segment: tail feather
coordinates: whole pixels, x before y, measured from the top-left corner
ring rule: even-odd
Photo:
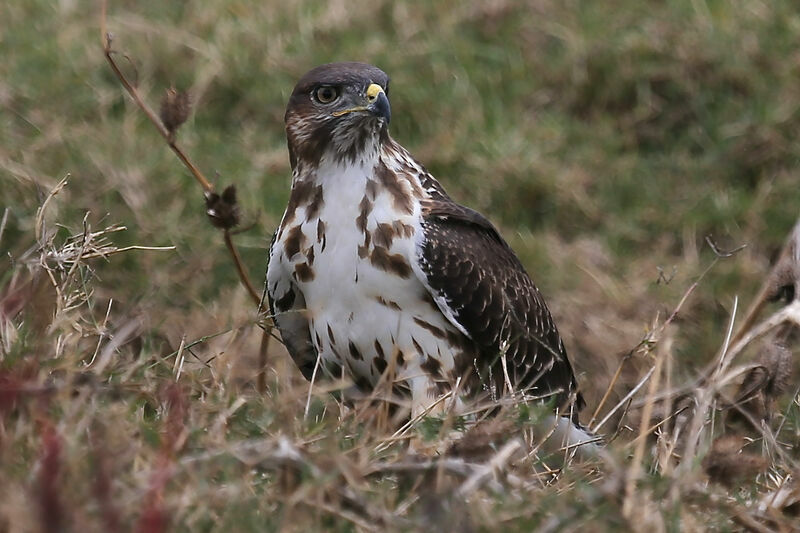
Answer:
[[[602,446],[602,437],[593,434],[587,429],[565,416],[550,415],[546,417],[543,426],[550,428],[551,433],[542,446],[545,452],[554,453],[560,452],[570,454],[574,453],[576,457],[583,459],[597,457]]]

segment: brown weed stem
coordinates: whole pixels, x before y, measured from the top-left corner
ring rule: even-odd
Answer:
[[[153,125],[169,146],[203,189],[205,196],[215,192],[215,187],[202,173],[194,163],[178,145],[174,133],[169,131],[155,113],[142,98],[135,86],[122,71],[114,58],[115,53],[112,48],[112,36],[107,30],[107,0],[102,0],[101,5],[101,19],[100,24],[102,44],[105,57],[115,75],[137,106]],[[260,304],[260,299],[243,265],[239,254],[231,238],[229,228],[224,228],[224,235],[225,243],[233,261],[241,283],[256,304]]]

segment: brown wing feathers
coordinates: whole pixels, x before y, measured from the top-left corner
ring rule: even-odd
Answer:
[[[560,403],[564,402],[577,386],[561,339],[541,295],[514,253],[488,221],[475,211],[445,200],[429,207],[424,220],[426,240],[422,252],[422,267],[429,285],[436,295],[444,298],[457,322],[479,347],[481,356],[477,366],[485,377],[490,376],[497,391],[503,390],[505,380],[500,356],[504,351],[510,380],[515,389],[538,395],[554,394]]]

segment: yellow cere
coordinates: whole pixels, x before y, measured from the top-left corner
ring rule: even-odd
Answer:
[[[383,92],[383,89],[377,84],[374,83],[369,85],[366,92],[367,97],[369,101],[373,101],[379,94]]]

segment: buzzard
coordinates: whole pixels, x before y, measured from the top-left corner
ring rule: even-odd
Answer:
[[[390,136],[389,77],[378,68],[363,63],[334,63],[316,67],[301,78],[289,98],[285,121],[292,172],[292,187],[287,207],[271,243],[267,281],[270,310],[289,353],[307,379],[344,378],[353,384],[349,393],[365,395],[382,383],[390,383],[393,397],[409,398],[412,418],[446,402],[437,401],[450,391],[451,408],[463,407],[466,399],[496,400],[512,394],[530,398],[554,398],[560,408],[582,404],[565,348],[544,300],[512,249],[484,216],[451,200],[439,182]]]

